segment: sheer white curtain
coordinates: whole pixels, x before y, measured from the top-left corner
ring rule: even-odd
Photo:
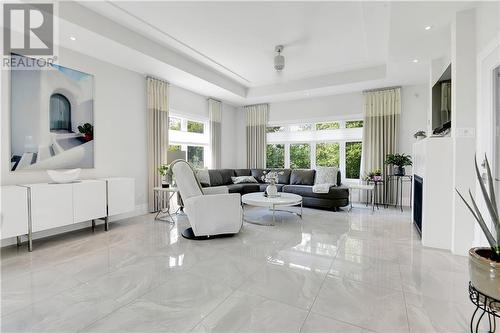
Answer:
[[[210,126],[210,137],[211,159],[211,166],[213,169],[217,169],[221,167],[221,133],[222,111],[222,102],[212,99],[208,99],[209,114]]]
[[[398,146],[399,127],[401,110],[400,88],[394,88],[375,91],[368,91],[363,93],[364,99],[363,149],[362,175],[368,172],[379,168],[385,176],[390,174],[390,166],[384,164],[385,159],[387,154],[396,153]],[[389,203],[393,202],[394,198],[393,187],[386,182],[384,188]],[[383,198],[380,192],[378,198]]]
[[[168,101],[169,87],[168,83],[151,77],[147,77],[147,103],[148,135],[148,194],[149,210],[152,212],[160,209],[160,204],[154,194],[153,187],[160,187],[162,179],[158,172],[158,167],[167,161],[168,140],[169,116]]]
[[[246,114],[246,131],[247,153],[247,168],[265,168],[266,160],[266,126],[268,121],[269,105],[267,104],[260,104],[258,105],[245,106]]]

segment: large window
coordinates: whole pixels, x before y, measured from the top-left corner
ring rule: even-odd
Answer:
[[[205,166],[204,159],[204,147],[202,146],[188,146],[187,149],[187,161],[191,163],[194,167],[198,168],[202,168]]]
[[[290,144],[290,167],[294,169],[307,169],[311,167],[311,160],[310,162],[311,153],[310,144],[306,143],[301,144]]]
[[[326,122],[324,123],[317,123],[316,126],[316,130],[328,130],[339,129],[340,127],[340,123],[338,122]]]
[[[270,168],[315,168],[319,166],[338,166],[344,179],[359,179],[361,165],[363,121],[359,119],[349,119],[347,120],[326,120],[314,123],[294,124],[287,125],[281,124],[272,124],[267,127],[267,137],[266,166]]]
[[[361,157],[362,151],[362,142],[347,142],[345,147],[346,165],[346,178],[353,179],[358,179],[360,176]]]
[[[339,143],[316,143],[316,166],[320,166],[331,167],[335,166],[339,167],[340,155],[340,147]]]
[[[187,131],[193,133],[204,133],[204,124],[200,122],[192,121],[188,120],[187,123]]]
[[[210,156],[209,151],[209,135],[207,130],[208,122],[207,120],[187,118],[176,114],[174,114],[169,117],[169,151],[185,151],[187,159],[194,167],[201,168],[210,166],[210,161],[208,160]]]
[[[285,145],[283,144],[269,144],[267,145],[266,156],[266,167],[269,168],[284,168],[285,166]]]

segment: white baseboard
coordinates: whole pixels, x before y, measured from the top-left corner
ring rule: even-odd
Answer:
[[[78,230],[91,227],[90,226],[91,221],[85,221],[60,227],[33,233],[33,240],[56,235],[64,233]],[[124,219],[147,214],[149,213],[148,208],[148,204],[144,204],[140,205],[136,205],[135,210],[131,212],[123,214],[116,215],[109,218],[109,222],[116,222]],[[17,244],[16,237],[12,237],[1,240],[0,247],[3,247],[12,245]],[[23,237],[23,241],[25,241],[27,237]],[[96,220],[98,225],[100,220]]]

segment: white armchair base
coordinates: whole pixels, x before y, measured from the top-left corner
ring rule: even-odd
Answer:
[[[193,231],[192,227],[189,227],[181,232],[181,235],[185,238],[191,240],[205,240],[217,238],[231,237],[235,235],[234,233],[226,234],[222,234],[210,236],[211,235],[203,236],[196,236]]]

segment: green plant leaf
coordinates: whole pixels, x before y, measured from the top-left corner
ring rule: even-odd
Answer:
[[[495,191],[494,187],[494,183],[490,167],[488,159],[486,155],[485,154],[485,159],[488,178],[489,187],[489,191],[491,200],[491,202],[495,204],[493,204],[493,208],[496,214],[497,219],[498,221],[498,211],[496,205],[495,206],[496,200]]]
[[[457,189],[456,190],[457,193],[470,211],[480,226],[487,239],[489,244],[492,249],[498,247],[496,241],[492,235],[480,213],[478,209],[472,196],[471,194],[471,196],[472,202],[476,210],[477,214],[477,216],[475,212],[469,204]]]
[[[478,167],[476,157],[475,159],[475,167],[477,178],[479,182],[482,193],[487,207],[493,222],[495,225],[495,229],[500,228],[500,222],[496,213],[496,208],[492,208],[496,205],[496,203],[492,204],[492,203],[489,196],[485,186]]]

